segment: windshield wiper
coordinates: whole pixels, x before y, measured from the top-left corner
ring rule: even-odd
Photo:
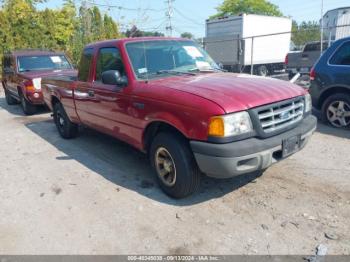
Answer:
[[[204,69],[196,68],[194,68],[187,71],[191,72],[195,72],[193,71],[202,72],[219,72],[217,71],[222,72],[227,72],[227,70],[222,69],[218,68]]]
[[[181,75],[179,74],[186,75],[196,75],[195,73],[187,71],[188,72],[184,71],[170,70],[161,70],[157,71],[158,76],[159,75],[162,74],[166,74]]]

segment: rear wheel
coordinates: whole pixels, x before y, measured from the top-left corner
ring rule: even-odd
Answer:
[[[5,96],[7,104],[10,105],[14,105],[18,103],[18,102],[10,93],[6,88],[4,88],[5,92]]]
[[[263,65],[259,65],[261,66],[258,66],[257,71],[257,75],[266,77],[268,75],[269,71],[267,67],[268,66]]]
[[[20,97],[21,107],[25,115],[32,115],[36,113],[37,112],[37,108],[36,106],[31,104],[23,95],[24,94],[20,94]]]
[[[59,133],[63,138],[68,139],[75,138],[78,134],[78,125],[71,122],[66,113],[61,103],[56,103],[54,106],[54,115],[53,113],[55,123]]]
[[[350,95],[348,94],[341,93],[337,94],[334,94],[327,98],[323,105],[322,112],[322,117],[324,121],[335,127],[340,128],[350,128]]]
[[[174,198],[183,198],[190,195],[196,191],[199,187],[201,174],[198,168],[193,155],[186,140],[178,135],[170,133],[160,133],[155,138],[152,143],[150,150],[150,157],[151,163],[156,173],[159,184],[163,191],[168,195]]]

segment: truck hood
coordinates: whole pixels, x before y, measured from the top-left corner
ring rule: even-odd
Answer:
[[[213,73],[203,74],[205,73],[194,76],[184,76],[161,79],[159,84],[167,88],[170,88],[196,95],[212,101],[222,107],[226,113],[236,112],[288,99],[303,95],[307,92],[302,88],[289,82],[275,79],[253,76],[244,74],[222,73]]]
[[[39,78],[46,77],[64,75],[74,76],[77,75],[77,71],[72,69],[68,70],[54,70],[38,71],[34,71],[18,73],[23,77],[29,79]]]

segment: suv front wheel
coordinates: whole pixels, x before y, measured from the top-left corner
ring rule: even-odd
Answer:
[[[183,198],[192,194],[197,190],[200,184],[200,179],[201,175],[193,155],[186,140],[179,135],[171,133],[159,133],[153,141],[149,152],[151,163],[155,171],[160,186],[165,193],[174,198]]]
[[[331,125],[338,128],[350,128],[350,95],[348,94],[343,93],[339,93],[337,94],[331,95],[331,96],[327,98],[323,105],[322,112],[322,117],[324,121],[329,123]]]
[[[10,105],[14,105],[18,103],[18,102],[10,93],[6,88],[4,88],[5,92],[5,96],[7,104]]]
[[[36,113],[37,112],[37,108],[36,106],[31,104],[24,96],[23,94],[20,94],[20,99],[21,107],[25,115],[32,115]]]

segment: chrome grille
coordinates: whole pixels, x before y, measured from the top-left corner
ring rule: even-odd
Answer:
[[[283,103],[272,104],[270,107],[265,107],[262,109],[257,111],[261,127],[265,133],[273,132],[287,127],[299,121],[303,118],[304,110],[304,100],[302,97],[292,101],[290,100]]]

